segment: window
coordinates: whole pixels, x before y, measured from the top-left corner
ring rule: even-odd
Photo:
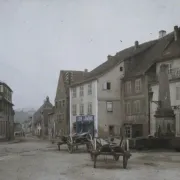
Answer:
[[[114,126],[109,126],[109,135],[113,135],[111,136],[115,135],[115,131],[114,128],[115,130]]]
[[[62,107],[66,106],[65,105],[65,100],[62,100]]]
[[[131,94],[131,81],[127,81],[125,84],[125,90],[127,94]]]
[[[125,126],[125,134],[127,138],[131,138],[131,132],[132,134],[131,130],[131,126]]]
[[[121,65],[120,69],[121,73],[123,71],[123,67]]]
[[[0,92],[3,92],[3,85],[0,85]]]
[[[172,74],[172,64],[170,63],[166,64],[168,65],[168,74]]]
[[[92,93],[92,84],[90,84],[92,83],[88,84],[88,95],[91,95]]]
[[[92,103],[88,103],[88,114],[91,115],[92,115]]]
[[[109,82],[105,82],[103,85],[103,90],[110,90],[111,88],[111,83]]]
[[[135,82],[135,92],[137,93],[141,91],[141,79],[136,79]]]
[[[75,103],[73,106],[72,104],[72,112],[73,116],[76,116],[77,112],[77,108]]]
[[[176,100],[180,100],[180,87],[176,87]]]
[[[127,115],[131,115],[131,106],[130,102],[127,102],[126,105],[126,113]]]
[[[134,100],[134,112],[136,113],[140,113],[140,100],[136,100],[135,102]]]
[[[73,88],[72,91],[72,97],[75,98],[76,96],[76,88]]]
[[[84,105],[82,104],[80,104],[80,115],[84,115]]]
[[[84,86],[80,86],[80,96],[84,96]]]
[[[106,102],[107,110],[108,112],[112,112],[113,110],[113,102]]]

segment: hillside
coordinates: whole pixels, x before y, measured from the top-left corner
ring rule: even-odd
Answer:
[[[23,109],[20,110],[20,109],[16,110],[15,111],[14,121],[17,122],[22,123],[26,120],[28,120],[29,116],[32,116],[36,110],[32,109],[28,110],[30,109],[27,110]]]

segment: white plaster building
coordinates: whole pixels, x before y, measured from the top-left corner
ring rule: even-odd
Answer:
[[[97,80],[95,80],[79,85],[75,86],[71,88],[70,89],[70,129],[72,133],[73,125],[76,121],[78,117],[83,115],[85,116],[89,116],[87,115],[93,116],[94,122],[94,129],[98,129],[98,116],[97,95]]]
[[[78,129],[73,128],[73,123],[75,124],[76,120],[84,118],[88,119],[88,115],[93,115],[89,117],[94,118],[94,125],[93,130],[98,133],[95,134],[99,136],[116,135],[120,135],[122,129],[123,121],[123,115],[122,84],[122,80],[131,63],[127,59],[132,57],[144,51],[152,45],[144,43],[146,44],[139,45],[137,41],[136,41],[134,46],[131,47],[119,52],[114,56],[108,56],[108,60],[90,72],[89,72],[87,76],[84,80],[71,85],[70,90],[70,132],[77,130]],[[92,91],[92,94],[88,94],[89,91]]]

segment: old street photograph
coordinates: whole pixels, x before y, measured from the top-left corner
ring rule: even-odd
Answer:
[[[0,180],[172,180],[180,180],[180,42],[180,0],[115,0],[111,1],[106,0],[0,0]]]

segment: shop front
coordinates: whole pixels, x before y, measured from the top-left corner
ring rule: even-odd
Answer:
[[[74,126],[76,129],[76,133],[79,133],[90,132],[93,137],[94,135],[94,115],[87,115],[85,116],[76,116],[76,125]]]

